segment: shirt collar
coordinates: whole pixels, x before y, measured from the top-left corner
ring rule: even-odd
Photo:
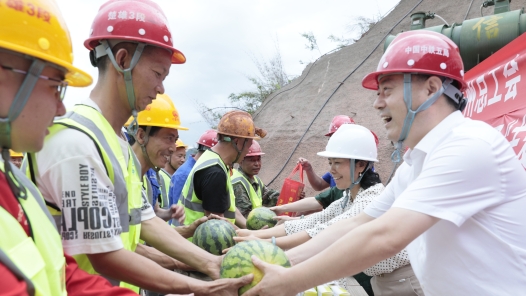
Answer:
[[[249,180],[252,184],[257,183],[256,179],[253,176],[252,178],[245,173],[242,169],[243,168],[239,167],[238,170],[245,178]]]
[[[91,107],[95,109],[99,112],[102,113],[101,109],[100,108],[97,104],[98,103],[94,102],[91,98],[86,98],[79,103],[82,105],[86,105]]]
[[[465,118],[460,111],[455,111],[449,115],[423,137],[417,144],[414,149],[410,149],[405,153],[403,157],[405,162],[411,165],[415,156],[420,154],[427,155],[433,148],[437,146],[444,136],[448,133],[455,127],[461,124],[465,119]]]

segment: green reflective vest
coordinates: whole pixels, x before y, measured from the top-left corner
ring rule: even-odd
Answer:
[[[128,160],[123,153],[119,141],[112,127],[99,111],[87,105],[76,105],[73,110],[62,117],[58,118],[50,129],[50,134],[46,137],[46,141],[59,131],[68,128],[77,130],[85,134],[92,139],[104,164],[107,173],[114,186],[114,191],[122,229],[121,238],[124,248],[133,252],[139,242],[141,225],[141,211],[142,203],[141,190],[142,182],[140,176],[141,167],[130,146],[128,150]],[[91,274],[97,274],[85,253],[74,256],[80,268]],[[47,202],[48,208],[54,217],[59,231],[63,230],[60,208]],[[35,176],[38,172],[35,155],[28,155],[29,173],[35,183]],[[130,284],[107,278],[114,285],[129,288],[139,293],[139,288]]]
[[[234,172],[231,178],[232,180],[232,184],[234,185],[238,183],[242,184],[250,198],[252,205],[252,209],[254,209],[262,206],[262,193],[263,183],[258,176],[253,176],[258,184],[258,190],[256,191],[252,185],[251,181],[243,174],[236,169],[233,169]]]
[[[227,182],[226,187],[230,197],[230,206],[224,213],[224,217],[233,223],[235,223],[235,196],[233,190],[229,172],[226,166],[219,155],[211,151],[205,151],[198,160],[191,171],[182,190],[179,204],[183,205],[185,212],[185,225],[189,225],[196,220],[204,216],[204,210],[202,206],[202,202],[195,194],[193,180],[194,174],[198,171],[215,165],[219,165],[225,173],[227,177]]]
[[[60,235],[57,233],[53,219],[47,211],[42,196],[35,186],[12,164],[14,174],[21,185],[26,188],[27,194],[26,198],[17,198],[25,213],[29,222],[31,237],[28,236],[16,218],[0,206],[0,232],[2,237],[0,241],[0,262],[6,266],[16,277],[26,282],[28,295],[67,295],[65,287],[65,262]],[[4,163],[0,161],[0,168],[3,172]]]

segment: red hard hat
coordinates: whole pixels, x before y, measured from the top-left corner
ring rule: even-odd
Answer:
[[[248,152],[246,156],[244,157],[257,156],[263,155],[266,153],[263,153],[259,143],[255,140],[253,140]]]
[[[197,143],[197,144],[205,146],[211,148],[215,146],[218,142],[217,137],[217,131],[210,129],[212,130],[207,130],[206,132],[202,134]]]
[[[376,145],[377,149],[379,144],[379,139],[376,134],[372,131],[370,132],[373,134]]]
[[[133,42],[140,42],[159,47],[164,48],[172,52],[172,64],[179,64],[185,63],[186,59],[183,53],[173,47],[172,35],[169,28],[167,19],[162,10],[156,3],[150,0],[110,0],[101,6],[93,22],[90,33],[90,37],[84,42],[85,47],[91,50],[95,49],[99,44],[99,40],[127,40]]]
[[[415,30],[401,33],[394,39],[383,55],[379,63],[376,71],[365,76],[362,82],[362,86],[367,89],[378,90],[378,80],[381,75],[401,73],[409,73],[433,75],[450,78],[458,82],[458,88],[462,91],[468,86],[464,80],[464,66],[457,45],[451,40],[445,36],[435,32],[424,30]]]
[[[329,132],[324,136],[332,136],[333,132],[334,134],[342,124],[355,124],[354,120],[350,117],[346,115],[336,115],[332,120],[329,128]]]

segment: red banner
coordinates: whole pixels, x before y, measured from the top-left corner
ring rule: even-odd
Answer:
[[[521,161],[524,168],[526,168],[526,77],[522,77],[526,72],[526,33],[522,35],[466,73],[465,78],[468,84],[468,88],[465,93],[468,99],[468,103],[463,113],[467,117],[486,122],[501,132],[508,140]]]

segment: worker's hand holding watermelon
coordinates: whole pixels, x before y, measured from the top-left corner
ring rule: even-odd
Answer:
[[[266,263],[261,260],[256,256],[252,256],[252,262],[256,268],[263,272],[263,277],[256,286],[253,287],[243,294],[245,296],[264,296],[287,295],[293,295],[296,294],[287,290],[287,286],[276,285],[273,283],[281,283],[283,278],[286,278],[285,272],[286,268],[278,265]]]
[[[208,217],[201,217],[200,219],[196,220],[189,225],[179,226],[175,227],[175,229],[179,234],[185,238],[189,238],[194,236],[194,233],[198,226],[207,221],[208,221]]]
[[[250,283],[253,279],[253,275],[247,275],[242,277],[233,279],[221,279],[210,282],[203,282],[203,293],[198,292],[194,292],[194,296],[202,296],[206,295],[207,296],[211,295],[218,296],[238,296],[238,290],[242,287]]]

